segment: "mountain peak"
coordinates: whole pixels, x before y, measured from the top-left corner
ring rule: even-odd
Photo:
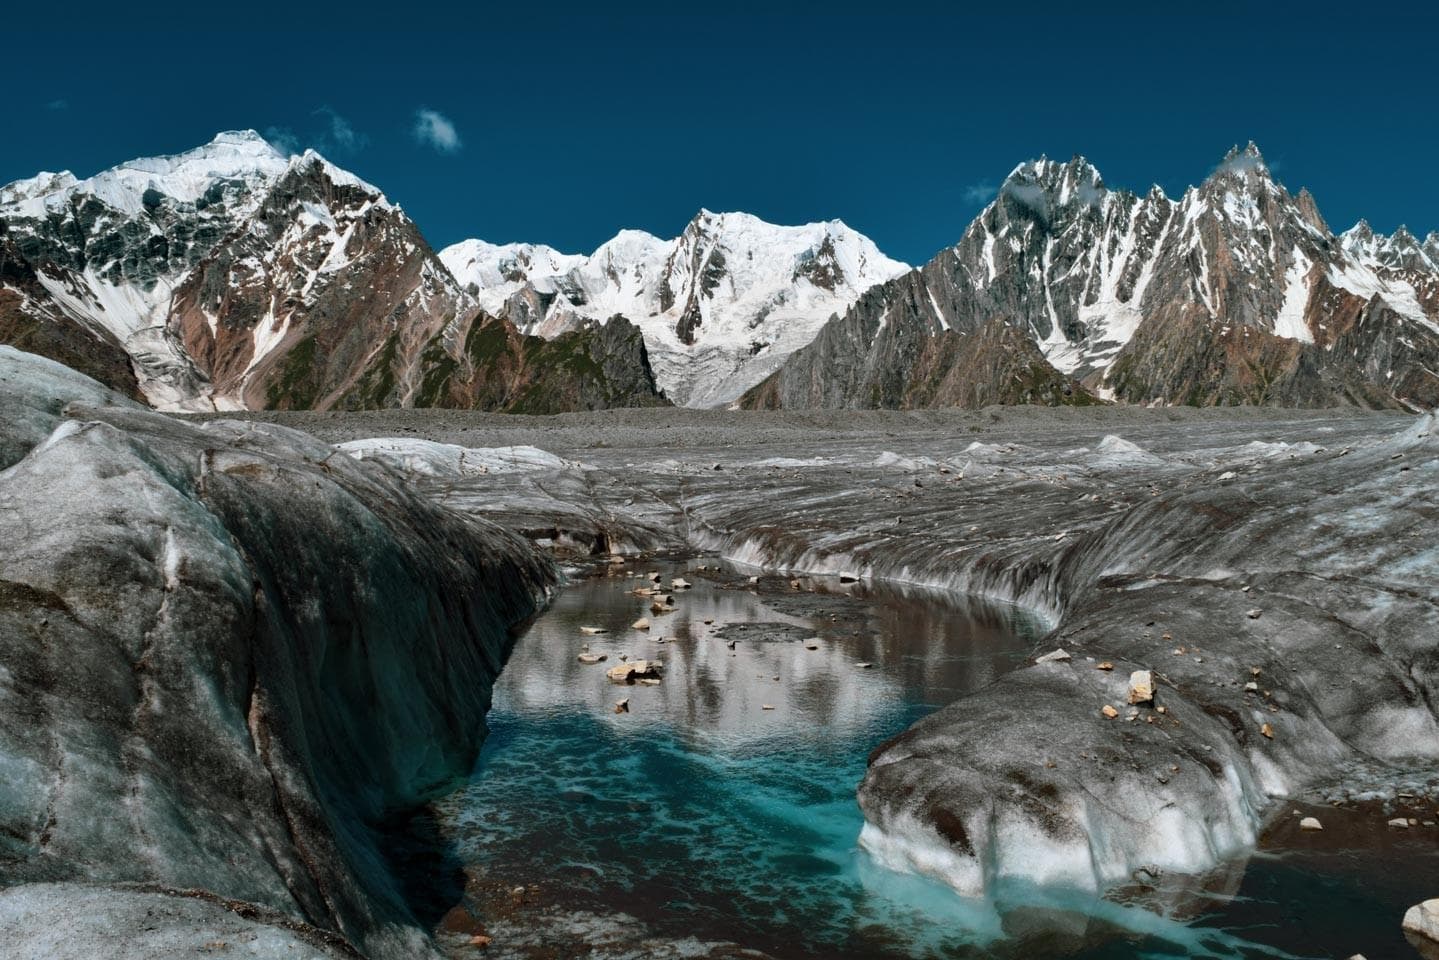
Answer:
[[[1243,149],[1237,146],[1232,147],[1211,175],[1210,180],[1229,179],[1238,179],[1247,183],[1257,180],[1270,181],[1270,171],[1264,160],[1262,153],[1254,142],[1250,141]]]
[[[1244,158],[1262,163],[1263,159],[1262,153],[1254,141],[1250,140],[1245,147],[1241,148],[1237,145],[1232,146],[1224,158],[1224,162],[1231,162],[1240,158]]]
[[[216,134],[209,143],[213,145],[230,145],[248,147],[267,148],[275,153],[273,145],[256,131],[252,129],[244,129],[242,130],[222,131]]]
[[[1362,218],[1340,235],[1340,239],[1346,243],[1358,242],[1363,243],[1371,241],[1374,237],[1374,232],[1367,220]]]
[[[1103,187],[1102,179],[1096,167],[1083,156],[1076,154],[1067,162],[1052,161],[1042,154],[1038,159],[1023,162],[1014,168],[1006,178],[1006,184],[1012,181],[1027,182],[1040,181],[1057,185],[1066,181],[1073,184],[1087,183],[1095,187]]]
[[[1048,160],[1043,154],[1039,159],[1022,163],[1012,171],[1001,186],[996,201],[1006,197],[1026,208],[1039,213],[1058,208],[1066,208],[1075,202],[1088,206],[1098,205],[1107,189],[1096,167],[1083,157],[1076,154],[1066,163]]]
[[[67,189],[78,182],[73,172],[66,170],[56,173],[43,171],[31,177],[18,180],[0,187],[0,206],[11,205]]]
[[[286,171],[298,171],[302,172],[317,168],[336,186],[354,187],[372,196],[376,203],[388,209],[392,206],[379,188],[371,184],[352,173],[333,164],[313,149],[306,149],[304,154],[288,157]]]

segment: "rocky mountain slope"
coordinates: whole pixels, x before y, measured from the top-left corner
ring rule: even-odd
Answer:
[[[505,381],[504,391],[445,391],[450,402],[496,403],[496,396],[523,393],[524,377],[538,368],[516,352],[491,354],[491,369],[480,369],[464,350],[474,331],[495,324],[460,288],[406,215],[374,188],[312,152],[286,158],[253,132],[236,132],[178,156],[135,160],[82,181],[68,173],[44,174],[0,188],[0,338],[71,364],[163,409],[348,408],[419,403],[426,388],[462,367],[468,380]],[[544,369],[550,392],[584,409],[613,402],[660,403],[639,332],[623,327],[605,334],[578,324],[566,353],[592,360],[605,376],[566,380],[570,365]],[[517,349],[523,341],[508,333],[502,343]]]
[[[1295,196],[1275,182],[1256,147],[1232,151],[1207,179],[1174,201],[1156,187],[1143,197],[1107,187],[1095,167],[1079,157],[1063,164],[1043,159],[1018,166],[957,244],[912,273],[873,289],[742,401],[746,406],[841,407],[945,404],[923,388],[936,372],[918,360],[929,340],[952,332],[968,338],[997,318],[1028,335],[1058,377],[1076,378],[1099,396],[1139,403],[1407,406],[1429,407],[1439,399],[1439,236],[1421,242],[1402,229],[1390,238],[1376,235],[1364,224],[1336,237],[1306,191]],[[976,370],[1005,362],[1003,354],[978,344],[958,353]]]
[[[440,259],[488,312],[510,319],[526,331],[550,338],[590,319],[603,322],[616,315],[625,316],[642,330],[661,387],[674,402],[693,407],[726,404],[777,368],[791,352],[809,342],[828,318],[847,309],[865,289],[906,272],[909,267],[884,256],[872,242],[839,221],[778,227],[743,213],[713,213],[702,210],[676,239],[667,241],[635,229],[623,231],[587,257],[562,254],[546,246],[527,244],[494,245],[471,239],[442,250]]]

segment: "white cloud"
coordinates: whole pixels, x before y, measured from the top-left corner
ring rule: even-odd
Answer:
[[[356,130],[348,120],[329,106],[322,106],[311,112],[311,117],[321,118],[320,126],[305,133],[298,133],[291,127],[278,125],[266,127],[262,135],[275,148],[285,154],[296,155],[308,146],[327,156],[354,154],[369,144],[369,138]]]
[[[964,188],[963,194],[965,201],[971,204],[986,204],[996,196],[997,188],[995,184],[986,181],[972,184]]]
[[[263,133],[264,138],[275,148],[282,153],[289,155],[297,154],[300,150],[301,140],[290,128],[272,126],[266,128]]]
[[[447,154],[458,152],[463,145],[454,123],[438,111],[426,108],[419,108],[415,114],[415,121],[412,134],[417,143],[431,147],[440,153]]]
[[[328,106],[322,106],[314,112],[328,120],[328,126],[319,139],[321,152],[353,153],[362,148],[368,143],[368,138],[356,131],[348,120]]]

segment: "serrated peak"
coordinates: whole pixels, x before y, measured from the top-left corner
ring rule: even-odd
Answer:
[[[1251,141],[1244,149],[1237,146],[1232,147],[1211,175],[1210,180],[1237,180],[1246,183],[1270,181],[1271,173],[1258,147]]]

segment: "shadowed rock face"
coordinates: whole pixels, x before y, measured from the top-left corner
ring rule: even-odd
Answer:
[[[885,358],[863,372],[853,371],[859,383],[868,385],[868,394],[841,405],[874,408],[918,409],[944,407],[975,409],[994,404],[1089,405],[1099,401],[1077,381],[1063,376],[1048,363],[1032,339],[998,317],[970,332],[944,330],[932,335],[890,341]],[[750,409],[780,409],[794,405],[792,393],[787,401],[783,375],[769,378],[744,396],[742,405]],[[806,397],[816,406],[826,406],[825,399],[840,400],[845,394],[835,391],[825,375],[817,373],[808,379],[810,390]],[[825,340],[828,359],[843,350],[834,344],[844,339],[842,335]],[[820,337],[830,337],[830,327]]]
[[[0,342],[54,360],[110,385],[128,397],[140,399],[139,386],[123,346],[105,333],[90,330],[55,309],[34,270],[16,248],[4,224],[0,221]]]
[[[227,422],[193,426],[145,410],[50,362],[0,347],[0,541],[0,861],[0,883],[153,884],[132,896],[164,897],[163,888],[193,889],[257,905],[293,926],[319,931],[322,949],[396,958],[429,955],[377,845],[374,826],[393,810],[416,804],[471,766],[484,731],[483,718],[512,624],[534,612],[553,583],[552,569],[523,542],[489,524],[457,516],[411,493],[394,475],[290,430]],[[22,955],[65,921],[38,924],[24,913],[37,940],[15,947]],[[6,897],[0,913],[63,901]],[[138,911],[117,902],[113,938],[124,942],[126,917]],[[152,908],[168,917],[179,909],[157,901]]]
[[[668,402],[657,388],[641,332],[621,316],[602,324],[589,322],[550,339],[522,334],[510,322],[480,312],[432,340],[421,353],[417,371],[418,383],[405,405],[429,408],[494,410],[509,413],[544,414],[615,407],[667,406]],[[347,409],[373,409],[396,405],[397,377],[383,356],[367,370],[356,387],[339,401]],[[457,352],[447,346],[447,340],[461,345]]]

